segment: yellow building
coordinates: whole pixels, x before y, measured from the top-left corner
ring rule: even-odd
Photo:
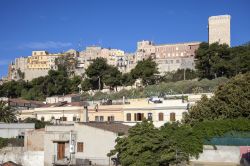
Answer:
[[[32,56],[29,56],[27,62],[27,68],[30,69],[55,69],[55,59],[61,55],[62,54],[50,54],[46,51],[32,51]]]

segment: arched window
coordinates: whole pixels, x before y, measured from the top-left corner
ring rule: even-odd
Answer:
[[[127,113],[126,117],[127,115],[127,121],[131,121],[131,113]]]
[[[173,113],[170,113],[170,121],[172,121],[172,122],[176,120],[175,117],[175,113],[171,112]]]
[[[159,121],[164,121],[164,114],[163,113],[159,113],[158,116]]]
[[[51,120],[54,120],[56,118],[53,116],[52,115]]]

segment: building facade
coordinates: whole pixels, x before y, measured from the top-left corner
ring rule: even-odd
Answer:
[[[35,129],[35,124],[33,123],[0,123],[0,137],[5,138],[24,138],[25,134],[25,132],[31,130]]]
[[[113,165],[111,158],[107,157],[107,154],[113,149],[115,145],[115,141],[119,134],[127,134],[128,130],[131,127],[118,123],[102,123],[88,122],[86,123],[76,123],[72,125],[46,126],[45,130],[44,151],[44,166],[61,165],[102,165],[104,166]]]
[[[155,44],[151,41],[143,41],[145,40],[138,42],[137,45],[136,60],[139,61],[146,59],[150,57],[155,60],[155,61],[158,65],[159,72],[164,75],[164,72],[175,71],[179,69],[184,69],[188,68],[193,70],[195,66],[194,61],[195,52],[198,48],[201,42],[189,42],[185,43],[167,44],[157,45]]]
[[[230,48],[230,41],[231,43],[230,34],[230,24],[231,16],[229,15],[220,15],[218,16],[213,16],[209,17],[208,22],[208,36],[209,44],[211,44],[217,42],[220,44],[227,44]]]
[[[22,120],[29,117],[36,118],[43,121],[49,121],[57,123],[72,124],[75,122],[84,122],[88,121],[93,122],[117,122],[132,126],[136,124],[141,122],[144,118],[152,121],[156,127],[160,127],[167,122],[179,121],[183,118],[183,113],[188,111],[189,102],[183,101],[181,99],[175,100],[163,100],[162,98],[162,103],[150,103],[147,99],[133,99],[129,100],[125,103],[113,103],[109,105],[98,102],[88,103],[78,102],[74,102],[70,103],[64,102],[51,104],[47,104],[41,107],[27,110],[21,110],[18,117]]]

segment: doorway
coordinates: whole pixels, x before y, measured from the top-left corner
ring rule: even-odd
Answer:
[[[65,156],[65,143],[61,143],[61,142],[57,144],[57,160],[63,160]]]

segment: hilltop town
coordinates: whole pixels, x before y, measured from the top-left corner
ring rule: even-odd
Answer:
[[[105,48],[98,46],[89,46],[83,51],[70,50],[59,53],[50,53],[45,50],[33,50],[31,55],[17,58],[9,64],[8,76],[2,78],[0,86],[0,154],[0,165],[46,166],[69,165],[128,166],[132,165],[136,166],[199,165],[225,165],[232,166],[249,164],[250,122],[249,88],[250,72],[249,63],[250,48],[249,44],[231,47],[230,27],[231,15],[221,15],[208,17],[208,41],[195,41],[166,44],[157,44],[149,40],[137,41],[137,50],[131,54],[119,49]]]

